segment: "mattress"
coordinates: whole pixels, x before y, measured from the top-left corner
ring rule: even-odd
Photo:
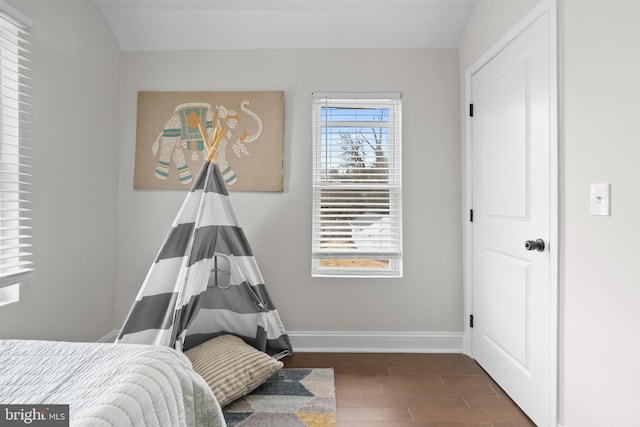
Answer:
[[[68,404],[70,425],[76,427],[176,426],[203,427],[226,427],[221,409],[208,385],[192,368],[190,362],[185,355],[168,347],[130,344],[89,343],[13,340],[0,340],[0,404],[38,405],[43,404]]]

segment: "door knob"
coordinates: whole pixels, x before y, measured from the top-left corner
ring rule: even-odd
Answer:
[[[542,239],[538,239],[534,241],[532,240],[527,240],[525,243],[525,249],[529,251],[531,251],[535,250],[541,252],[545,251],[545,243]]]

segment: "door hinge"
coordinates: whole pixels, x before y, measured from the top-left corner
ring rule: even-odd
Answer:
[[[472,313],[469,317],[469,324],[470,328],[473,328],[474,326],[474,317]]]
[[[469,218],[470,222],[473,222],[474,220],[474,214],[473,209],[470,209],[469,214]]]
[[[472,117],[474,116],[474,104],[470,103],[472,104],[469,104],[469,116]]]

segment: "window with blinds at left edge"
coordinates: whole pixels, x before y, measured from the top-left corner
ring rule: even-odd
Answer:
[[[0,185],[0,305],[19,301],[19,286],[31,277],[33,273],[32,258],[30,194],[30,144],[28,131],[30,101],[29,96],[29,61],[28,40],[31,21],[3,1],[0,1]]]

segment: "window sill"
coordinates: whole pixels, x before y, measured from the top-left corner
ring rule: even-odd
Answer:
[[[14,303],[19,302],[19,284],[15,284],[1,288],[0,289],[0,306],[8,305]]]

